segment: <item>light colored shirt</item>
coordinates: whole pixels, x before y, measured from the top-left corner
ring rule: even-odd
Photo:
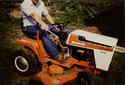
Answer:
[[[42,15],[46,15],[44,16],[48,15],[48,12],[43,2],[44,1],[39,0],[38,4],[36,5],[33,4],[31,0],[24,0],[21,4],[21,13],[23,21],[23,25],[24,27],[28,26],[35,25],[38,23],[33,19],[32,18],[30,15],[30,14],[35,13],[39,16],[41,17]]]

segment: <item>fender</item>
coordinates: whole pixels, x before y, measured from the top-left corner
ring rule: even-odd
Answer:
[[[46,61],[45,57],[49,55],[47,54],[44,48],[41,40],[36,40],[38,39],[34,40],[36,39],[32,39],[24,37],[25,38],[19,39],[21,40],[16,40],[16,43],[23,45],[33,50],[34,53],[35,51],[35,53],[38,57],[40,61],[45,62],[46,62]]]

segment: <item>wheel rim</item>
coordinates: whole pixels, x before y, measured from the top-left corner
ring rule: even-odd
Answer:
[[[24,57],[20,56],[17,56],[15,59],[15,65],[16,69],[22,72],[26,72],[28,70],[29,66],[28,62],[27,61]]]

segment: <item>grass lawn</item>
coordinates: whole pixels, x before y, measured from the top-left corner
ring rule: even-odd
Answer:
[[[23,47],[15,43],[15,40],[19,39],[24,36],[20,28],[21,28],[20,24],[21,20],[19,19],[13,18],[11,17],[7,14],[5,13],[8,12],[8,13],[13,9],[7,10],[8,9],[4,10],[6,8],[2,7],[4,8],[0,8],[0,13],[2,16],[0,18],[0,85],[28,85],[30,78],[28,78],[22,77],[16,74],[13,70],[10,64],[10,59],[13,53],[17,50]],[[96,82],[95,81],[95,85],[125,85],[125,54],[116,53],[116,51],[113,57],[113,61],[112,59],[111,65],[108,72],[102,74],[102,76],[99,76],[95,78]],[[81,28],[83,28],[82,26],[81,24]],[[70,24],[73,25],[75,24]]]

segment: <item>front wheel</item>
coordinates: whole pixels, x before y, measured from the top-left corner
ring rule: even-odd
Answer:
[[[93,79],[93,75],[91,73],[87,72],[83,72],[78,74],[78,78],[76,80],[77,85],[94,85]]]
[[[41,70],[41,66],[39,61],[37,57],[30,49],[28,49],[24,50],[15,52],[11,59],[13,69],[20,75],[25,76],[29,76],[33,75]]]

